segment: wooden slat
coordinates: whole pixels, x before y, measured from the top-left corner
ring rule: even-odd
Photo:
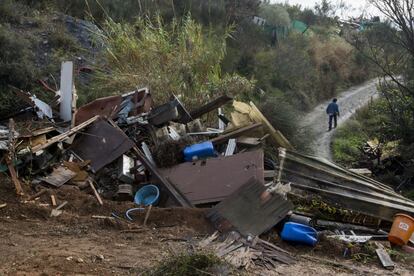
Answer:
[[[48,147],[54,144],[62,141],[91,124],[99,119],[100,116],[97,115],[81,124],[72,128],[68,131],[59,135],[56,136],[50,139],[44,144],[36,146],[31,149],[32,152],[35,153]]]
[[[232,138],[236,138],[248,132],[256,129],[262,126],[262,123],[257,123],[248,126],[236,129],[224,134],[210,140],[213,144],[218,144],[226,142],[230,139]]]
[[[216,99],[197,109],[190,112],[190,115],[193,120],[198,118],[207,113],[217,109],[218,108],[223,105],[232,100],[233,98],[226,95],[223,95]]]

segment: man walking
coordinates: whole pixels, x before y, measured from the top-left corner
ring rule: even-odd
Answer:
[[[339,109],[336,98],[333,99],[333,100],[328,106],[326,110],[327,115],[328,113],[329,119],[329,132],[332,128],[332,119],[334,122],[334,128],[338,127],[337,126],[337,118],[339,115]]]

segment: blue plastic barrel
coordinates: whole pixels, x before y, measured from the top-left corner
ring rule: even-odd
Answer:
[[[184,157],[185,161],[192,161],[195,157],[198,159],[206,158],[207,157],[211,157],[215,156],[214,146],[213,146],[212,142],[207,141],[202,143],[192,145],[185,148],[184,149]]]
[[[298,223],[292,222],[288,222],[284,224],[284,226],[281,235],[282,240],[298,243],[304,244],[312,246],[315,246],[317,242],[317,231],[313,228],[309,226]]]
[[[145,205],[143,206],[155,205],[158,203],[160,194],[158,187],[154,185],[146,185],[137,191],[135,195],[134,202],[138,205]]]

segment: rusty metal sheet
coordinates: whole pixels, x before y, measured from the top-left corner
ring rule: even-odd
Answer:
[[[97,115],[104,117],[110,118],[114,118],[117,114],[120,108],[122,100],[122,96],[111,96],[97,99],[81,107],[76,111],[75,116],[75,125],[78,125]]]
[[[79,134],[79,138],[76,138],[72,147],[73,151],[84,160],[90,160],[91,162],[90,166],[94,172],[96,172],[103,167],[117,159],[134,146],[134,143],[123,133],[118,129],[113,126],[105,119],[100,119],[94,123],[84,132]]]
[[[143,88],[136,90],[122,95],[123,99],[127,98],[128,96],[132,96],[132,100],[135,106],[135,110],[134,108],[130,113],[130,116],[134,116],[143,113],[149,112],[152,108],[154,104],[151,94],[148,88]]]
[[[120,110],[122,101],[130,96],[135,107],[129,113],[131,116],[139,114],[150,111],[153,106],[153,101],[150,93],[148,89],[144,88],[137,90],[122,95],[118,95],[101,98],[95,100],[81,107],[76,111],[75,116],[75,125],[78,125],[97,115],[111,119],[116,118]]]
[[[219,202],[230,195],[252,178],[256,178],[259,183],[264,184],[264,175],[263,150],[257,150],[255,151],[240,153],[232,156],[213,158],[192,162],[183,163],[171,168],[161,170],[161,174],[167,178],[192,204],[198,204]]]

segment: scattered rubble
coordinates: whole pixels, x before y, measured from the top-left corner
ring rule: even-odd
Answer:
[[[105,215],[89,214],[94,218],[112,224],[118,222],[129,225],[135,223],[138,215],[143,227],[147,227],[157,214],[157,207],[207,208],[205,215],[219,232],[201,241],[198,247],[212,249],[219,258],[224,258],[233,265],[246,268],[258,266],[271,270],[281,264],[293,264],[298,260],[292,253],[261,237],[270,231],[277,231],[273,235],[283,241],[316,246],[323,232],[329,231],[327,238],[354,244],[364,244],[370,241],[391,239],[388,230],[405,237],[402,243],[393,247],[404,246],[407,252],[414,227],[414,202],[397,193],[388,186],[369,178],[370,172],[366,170],[349,171],[325,160],[297,153],[283,134],[272,126],[254,104],[235,101],[228,95],[223,95],[189,112],[175,95],[171,95],[171,101],[155,106],[148,88],[99,99],[77,108],[73,77],[73,64],[65,61],[62,65],[61,89],[56,103],[46,104],[30,93],[14,89],[19,97],[24,98],[30,107],[18,116],[4,120],[0,128],[1,171],[9,173],[17,195],[24,202],[35,202],[39,197],[46,196],[51,217],[62,217],[65,210],[71,208],[71,200],[77,200],[63,189],[67,186],[91,195],[89,199],[100,208],[113,208],[106,203],[113,200],[130,202],[131,206],[122,211],[125,216],[112,210]],[[320,199],[346,212],[334,219],[322,219],[315,213],[301,213],[296,210],[292,198],[310,198]],[[385,248],[378,245],[376,252],[384,268],[391,269],[395,266]],[[269,160],[264,149],[279,152],[278,160]],[[216,123],[203,119],[204,115],[211,112],[217,113]],[[234,105],[224,112],[222,106],[230,102]],[[19,127],[32,122],[37,122],[32,128]],[[406,219],[404,223],[394,219],[402,215]],[[357,220],[347,221],[349,217],[363,217]],[[142,228],[129,229],[124,231],[143,231]],[[7,203],[2,203],[0,209],[7,209]],[[104,260],[103,255],[97,255],[100,261]],[[81,257],[76,262],[85,263]]]

